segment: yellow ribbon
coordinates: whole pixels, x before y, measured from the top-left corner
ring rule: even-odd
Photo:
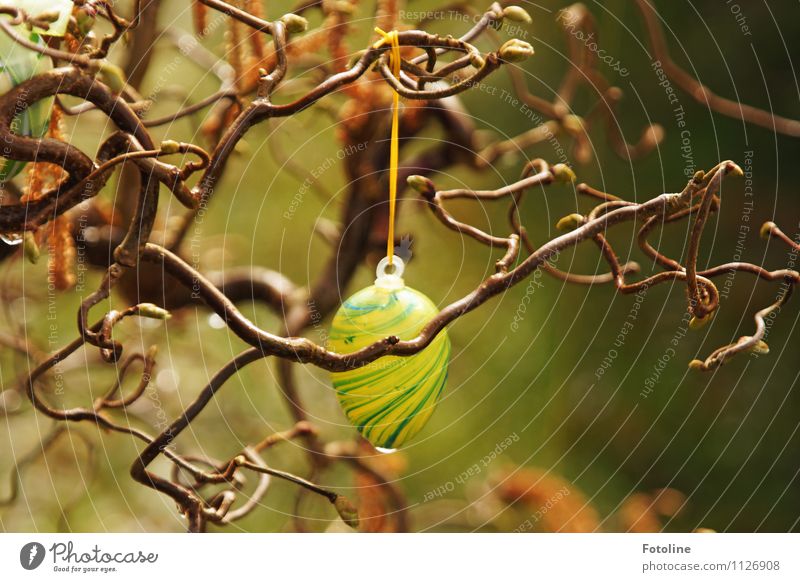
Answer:
[[[397,184],[399,149],[399,95],[395,89],[393,94],[392,117],[392,125],[390,145],[389,210],[389,219],[387,245],[387,256],[389,265],[393,265],[394,247],[394,236],[395,214],[397,191]],[[387,33],[376,26],[375,31],[383,37],[373,45],[375,49],[386,44],[391,45],[390,62],[390,68],[396,79],[400,79],[401,61],[399,40],[397,31],[393,30]]]

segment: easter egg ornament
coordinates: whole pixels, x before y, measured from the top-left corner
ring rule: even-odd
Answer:
[[[332,380],[340,404],[349,420],[367,440],[380,449],[394,449],[404,445],[421,430],[433,412],[445,385],[450,351],[450,342],[446,332],[442,330],[424,350],[409,357],[385,356],[360,368],[332,374]],[[405,285],[402,278],[403,262],[399,257],[393,257],[394,272],[387,274],[389,262],[385,257],[378,266],[375,284],[356,293],[345,301],[334,317],[329,338],[329,348],[338,353],[351,353],[391,335],[404,340],[413,339],[438,311],[433,302],[423,294]]]
[[[330,374],[339,402],[348,419],[368,441],[384,453],[404,445],[422,429],[435,409],[446,382],[450,352],[450,342],[446,332],[442,330],[425,349],[411,356],[385,356],[359,368]],[[438,312],[434,303],[422,293],[405,285],[403,275],[405,266],[403,261],[393,253],[398,149],[398,118],[399,96],[394,93],[390,159],[389,228],[387,242],[387,256],[378,263],[375,283],[349,297],[334,316],[329,337],[329,349],[340,354],[352,353],[388,336],[395,336],[402,340],[412,340]],[[396,31],[387,33],[377,30],[384,38],[376,44],[390,43],[392,71],[399,76],[400,54]]]

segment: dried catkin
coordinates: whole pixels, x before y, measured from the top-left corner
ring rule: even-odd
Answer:
[[[207,27],[208,7],[198,0],[195,0],[192,4],[193,27],[197,37],[204,38]]]
[[[76,281],[75,270],[76,249],[71,230],[71,222],[67,217],[62,215],[53,220],[49,229],[48,240],[49,257],[48,262],[48,283],[52,284],[57,290],[65,290],[74,286]]]
[[[49,253],[48,262],[48,283],[52,285],[59,290],[65,290],[74,286],[76,280],[75,273],[75,261],[76,255],[75,242],[72,234],[71,221],[67,215],[60,215],[36,233],[37,240],[46,239]],[[35,201],[42,197],[46,189],[55,187],[64,177],[64,170],[57,165],[46,162],[33,162],[28,167],[28,179],[26,189],[21,201]],[[48,132],[50,138],[63,140],[62,121],[63,112],[58,105],[54,105],[52,109]]]
[[[244,24],[233,18],[229,18],[228,25],[228,29],[225,36],[228,61],[234,71],[235,77],[234,82],[237,90],[241,92],[243,90],[246,79],[242,39],[244,28]]]

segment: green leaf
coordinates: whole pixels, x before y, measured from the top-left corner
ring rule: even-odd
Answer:
[[[16,43],[6,34],[0,32],[0,94],[4,94],[15,86],[53,67],[51,59]],[[22,111],[15,117],[12,127],[17,134],[33,137],[42,137],[48,129],[53,98],[40,101]],[[21,172],[27,163],[0,158],[0,181],[9,180]],[[33,4],[39,4],[38,13],[49,10],[51,12],[61,4],[61,0],[31,2],[12,0],[11,5],[26,10],[36,8]],[[15,28],[17,33],[37,44],[44,44],[41,36],[22,25]],[[71,11],[72,2],[65,2],[71,6],[66,17]],[[43,6],[48,10],[41,10]]]

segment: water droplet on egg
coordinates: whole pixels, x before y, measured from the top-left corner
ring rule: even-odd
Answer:
[[[222,329],[226,327],[225,322],[218,314],[214,313],[208,317],[208,322],[209,326],[214,329]]]

